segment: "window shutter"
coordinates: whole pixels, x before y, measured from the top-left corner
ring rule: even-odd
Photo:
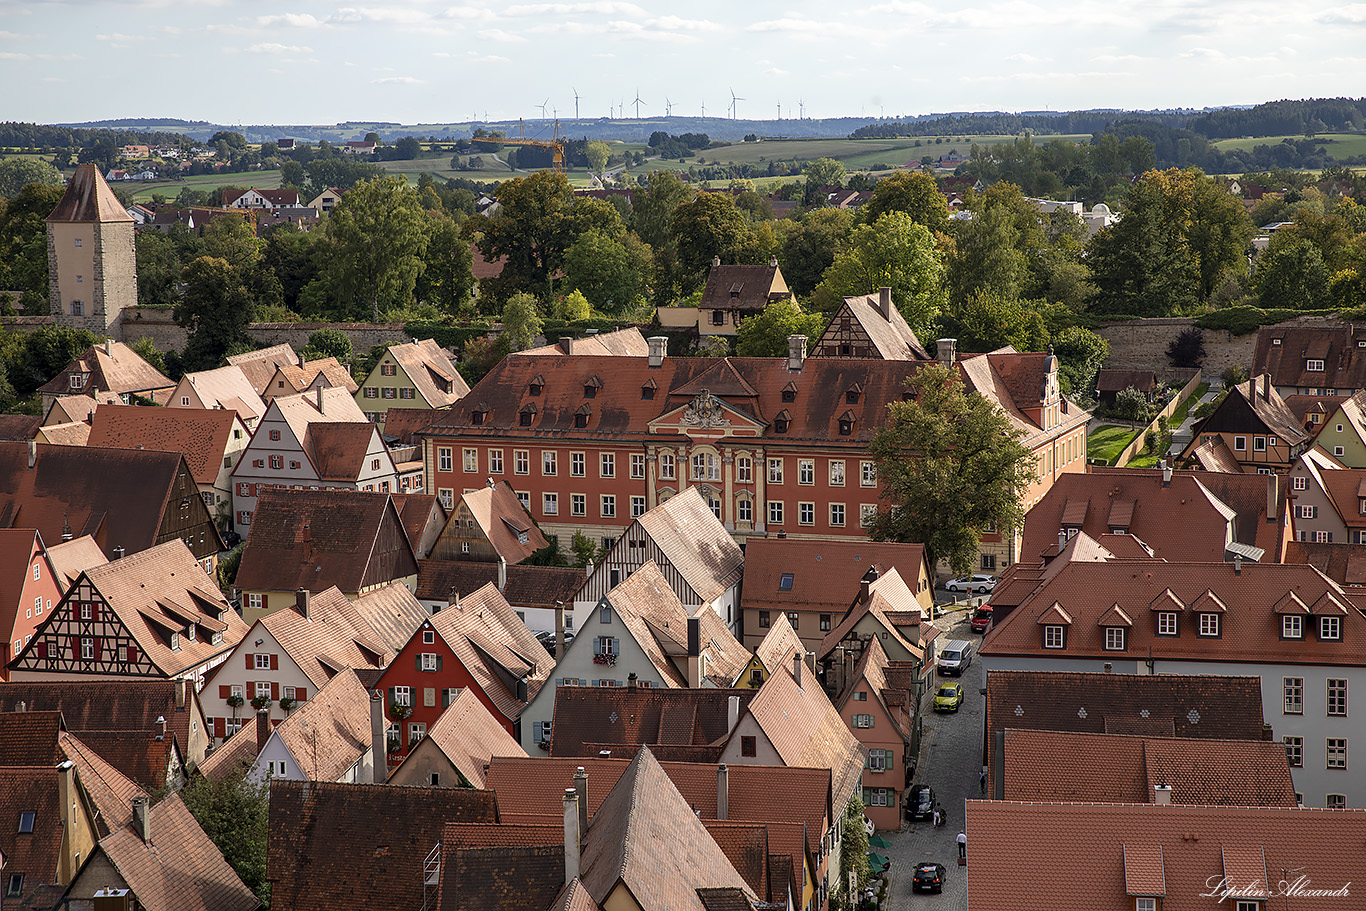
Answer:
[[[612,653],[615,657],[620,655],[619,642],[619,638],[613,637],[611,641],[612,643]]]
[[[396,703],[396,688],[392,686],[388,688],[388,702],[392,705]]]
[[[102,638],[96,637],[94,641],[93,655],[95,660],[100,660],[102,652]]]
[[[92,620],[97,621],[100,619],[100,606],[99,602],[93,602],[91,605],[91,614]]]
[[[40,642],[37,646],[37,657],[41,659],[46,659],[48,648],[46,642]]]
[[[271,654],[270,659],[270,670],[278,670],[278,654]]]
[[[213,720],[213,735],[220,738],[225,736],[225,720],[221,718],[217,718]]]
[[[307,700],[307,687],[300,686],[296,688],[295,696],[296,702],[303,702]]]
[[[439,652],[437,655],[437,670],[441,672],[443,665],[443,657]]]
[[[251,670],[254,668],[254,655],[248,652],[245,656],[245,665],[246,669]]]
[[[231,697],[231,690],[229,685],[220,685],[219,690],[219,698],[226,700]]]
[[[73,660],[80,660],[80,654],[79,641],[77,637],[73,636],[70,639],[70,643]]]
[[[536,742],[540,742],[543,738],[542,734],[543,726],[543,721],[535,721],[533,724],[533,740]]]
[[[278,700],[278,683],[273,680],[270,684],[270,694],[272,700]]]
[[[415,653],[415,669],[420,672],[422,669],[422,653]]]

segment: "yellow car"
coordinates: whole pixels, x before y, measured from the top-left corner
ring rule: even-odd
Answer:
[[[934,711],[948,711],[957,712],[963,700],[963,689],[960,683],[942,684],[936,694],[934,702]]]

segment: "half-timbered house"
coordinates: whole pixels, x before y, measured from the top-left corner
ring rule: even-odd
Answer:
[[[816,341],[810,353],[810,357],[873,358],[888,360],[927,360],[929,356],[920,341],[891,300],[891,287],[883,287],[875,294],[846,297],[824,332]]]
[[[9,680],[7,664],[31,638],[37,627],[61,599],[61,582],[47,555],[41,536],[36,530],[24,528],[0,529],[0,637],[0,680]]]

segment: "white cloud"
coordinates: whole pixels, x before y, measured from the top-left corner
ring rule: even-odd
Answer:
[[[498,41],[508,43],[526,43],[528,40],[525,36],[500,29],[483,29],[477,33],[479,38],[490,41]]]
[[[428,22],[431,18],[429,13],[417,9],[388,7],[372,8],[345,7],[337,10],[327,21],[332,22],[352,24],[367,22],[413,25]]]
[[[326,23],[311,14],[303,13],[285,13],[283,14],[261,16],[256,19],[257,24],[265,27],[284,26],[299,28],[322,28]]]
[[[382,77],[371,81],[371,84],[380,85],[420,85],[425,84],[425,80],[407,76],[392,76],[390,77]]]
[[[471,62],[485,64],[496,64],[511,63],[510,59],[506,57],[498,55],[480,55],[475,52],[470,52]]]
[[[1333,8],[1325,11],[1318,17],[1317,21],[1331,25],[1366,25],[1366,3],[1358,3]]]
[[[577,15],[581,14],[604,15],[620,15],[645,17],[648,12],[636,4],[617,0],[588,0],[588,2],[566,3],[544,3],[508,7],[505,11],[505,15],[514,16]]]
[[[246,52],[251,53],[278,54],[313,54],[312,48],[304,46],[295,46],[269,42],[252,45],[246,48]]]

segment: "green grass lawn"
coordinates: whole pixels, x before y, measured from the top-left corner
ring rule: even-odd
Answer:
[[[1136,456],[1126,464],[1125,468],[1155,468],[1161,459],[1159,454],[1143,452],[1145,453]]]
[[[1209,382],[1202,382],[1173,414],[1169,421],[1169,426],[1174,430],[1182,425],[1190,410],[1208,392]]]
[[[1338,159],[1359,155],[1366,154],[1366,134],[1323,133],[1315,135],[1315,141],[1322,142],[1329,154]],[[1275,146],[1285,139],[1300,141],[1304,139],[1303,134],[1294,136],[1283,136],[1244,138],[1222,140],[1212,143],[1215,147],[1225,151],[1237,150],[1248,151],[1259,145]]]
[[[151,200],[152,195],[158,193],[173,200],[185,186],[208,193],[222,186],[256,187],[262,189],[274,189],[280,187],[280,171],[252,171],[236,173],[219,173],[191,176],[178,180],[163,180],[114,184],[125,187],[136,187],[132,197],[138,202],[146,202]]]
[[[1102,425],[1088,437],[1087,457],[1089,461],[1102,460],[1106,465],[1110,465],[1138,434],[1138,430],[1124,426],[1110,425]]]

